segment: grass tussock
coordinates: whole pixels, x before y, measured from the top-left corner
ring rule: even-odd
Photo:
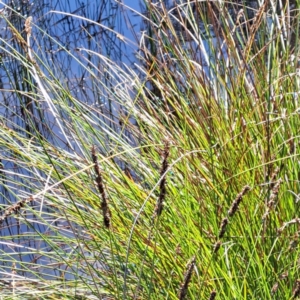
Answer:
[[[287,1],[279,8],[271,1],[258,2],[254,7],[234,2],[179,2],[170,6],[149,1],[144,3],[143,30],[136,40],[136,61],[134,65],[121,64],[98,51],[86,48],[66,49],[53,37],[42,31],[43,37],[62,47],[70,61],[78,63],[86,78],[85,88],[80,93],[71,88],[63,74],[42,49],[42,39],[37,38],[41,30],[32,19],[22,19],[25,30],[15,29],[8,16],[6,21],[12,33],[12,40],[1,40],[1,50],[10,59],[2,62],[9,72],[8,64],[12,61],[23,68],[22,82],[14,75],[2,90],[3,95],[15,95],[17,105],[13,106],[2,100],[0,114],[1,233],[0,290],[5,299],[49,299],[49,294],[61,299],[219,299],[297,299],[299,295],[299,196],[300,192],[299,139],[300,121],[298,59],[299,54],[298,1]],[[121,34],[83,17],[67,16],[98,26],[120,38]],[[89,42],[98,41],[89,34]],[[129,48],[133,44],[123,38]]]

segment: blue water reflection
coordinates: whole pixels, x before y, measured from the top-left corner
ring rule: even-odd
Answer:
[[[24,26],[26,18],[32,15],[34,26],[32,30],[31,47],[42,60],[39,64],[47,77],[53,80],[61,79],[55,84],[67,87],[74,98],[79,99],[88,110],[98,109],[101,113],[98,117],[108,115],[112,121],[118,116],[119,105],[112,102],[107,93],[114,83],[108,78],[100,56],[108,57],[117,63],[122,61],[131,62],[133,55],[133,44],[127,52],[126,44],[116,33],[132,39],[131,33],[126,24],[124,8],[115,1],[80,0],[64,1],[22,1],[5,1],[0,11],[0,25],[2,29],[0,35],[0,118],[1,126],[8,128],[26,138],[27,133],[34,136],[37,132],[52,145],[70,152],[70,159],[82,159],[80,143],[72,138],[71,129],[62,121],[58,124],[57,115],[63,120],[69,117],[62,111],[57,111],[46,102],[27,95],[37,95],[37,89],[29,82],[36,81],[20,61],[17,55],[28,55],[16,38],[10,26],[15,27],[25,40]],[[14,280],[37,280],[39,276],[49,279],[63,278],[68,280],[81,275],[80,265],[68,266],[61,262],[60,254],[69,259],[75,252],[70,243],[60,243],[59,248],[50,242],[58,235],[67,239],[75,239],[74,232],[80,237],[84,235],[79,227],[75,227],[62,219],[51,220],[51,210],[57,209],[48,205],[47,198],[42,195],[27,203],[29,209],[23,210],[16,206],[51,184],[47,179],[50,174],[42,173],[36,168],[16,163],[17,154],[3,147],[0,151],[0,204],[2,220],[0,234],[0,280],[9,284]],[[26,152],[25,147],[20,140],[15,142],[16,151]],[[37,232],[48,235],[51,239],[48,244],[38,237]],[[96,86],[92,84],[91,76],[94,76],[106,84]],[[57,261],[39,253],[49,253],[57,253]],[[103,124],[94,124],[96,130],[101,130],[107,121],[103,119]],[[2,136],[6,143],[14,142],[14,138]],[[54,11],[74,14],[79,17],[72,17],[54,12]],[[48,90],[47,81],[41,80],[44,89]],[[103,268],[99,262],[95,261],[94,268]],[[48,226],[43,225],[42,219],[48,221]],[[73,101],[67,99],[72,110]],[[55,99],[56,95],[52,89],[51,96]],[[65,170],[60,170],[63,177]],[[32,178],[39,178],[35,183]],[[95,22],[104,25],[99,26]],[[116,126],[111,122],[110,126]]]

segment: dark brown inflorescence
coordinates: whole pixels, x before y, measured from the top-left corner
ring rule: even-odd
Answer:
[[[161,179],[160,184],[160,192],[155,209],[154,213],[154,217],[159,216],[161,215],[163,208],[165,198],[166,194],[166,174],[165,174],[168,168],[169,147],[169,144],[170,143],[166,142],[163,154],[163,160],[160,175]]]
[[[228,226],[228,219],[226,218],[225,217],[222,221],[219,233],[219,238],[222,238],[224,236],[226,229],[227,224]]]
[[[94,145],[92,148],[92,159],[94,164],[94,168],[96,175],[96,184],[99,192],[101,196],[101,208],[104,220],[104,223],[105,227],[109,228],[110,227],[111,219],[111,212],[108,206],[107,196],[106,195],[104,187],[103,180],[100,170],[98,162],[98,159],[96,155],[96,150]]]
[[[187,295],[188,287],[189,283],[190,283],[193,272],[195,265],[196,261],[196,257],[194,256],[191,261],[188,265],[187,270],[184,276],[184,279],[178,294],[178,299],[181,300],[185,299],[186,295]]]
[[[243,189],[237,196],[231,206],[228,212],[229,217],[232,217],[236,212],[237,211],[241,201],[242,201],[243,196],[250,190],[250,188],[247,184]]]

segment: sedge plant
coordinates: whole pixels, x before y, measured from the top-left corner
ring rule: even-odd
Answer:
[[[296,299],[300,296],[299,257],[299,115],[297,58],[298,54],[298,2],[287,1],[279,8],[271,1],[257,4],[254,8],[244,3],[239,4],[220,1],[187,1],[168,6],[161,3],[144,3],[142,34],[137,39],[137,61],[133,64],[122,64],[96,51],[82,47],[68,52],[69,58],[79,63],[85,72],[94,97],[88,104],[75,95],[61,76],[57,77],[49,61],[43,59],[42,51],[31,45],[39,29],[30,18],[24,19],[25,29],[21,33],[12,25],[13,39],[23,51],[17,51],[8,40],[2,49],[28,71],[27,83],[32,88],[20,91],[11,77],[11,92],[28,101],[22,106],[21,125],[4,113],[1,117],[1,179],[3,203],[1,213],[1,274],[3,299],[160,299]],[[131,47],[134,43],[118,33],[112,32]],[[108,100],[109,106],[99,103],[99,98]],[[89,23],[87,18],[71,15],[76,18]],[[28,102],[35,105],[34,112]],[[59,42],[49,36],[52,42]]]

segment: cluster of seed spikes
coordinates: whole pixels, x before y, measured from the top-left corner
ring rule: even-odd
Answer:
[[[8,217],[14,213],[16,214],[17,213],[21,210],[20,209],[24,207],[26,203],[32,202],[34,200],[33,197],[29,197],[29,198],[22,200],[10,206],[4,210],[1,217],[0,218],[0,224],[2,224]]]
[[[237,196],[233,202],[228,212],[228,215],[231,219],[237,211],[244,195],[250,190],[250,188],[247,184]],[[220,239],[222,239],[226,231],[227,226],[229,222],[229,220],[226,216],[224,219],[223,217],[221,224],[218,236],[219,239],[214,246],[214,248],[213,252],[216,253],[218,252],[222,243],[221,243]]]
[[[93,146],[92,149],[92,159],[94,164],[94,168],[96,175],[96,184],[99,192],[101,196],[101,208],[103,216],[104,222],[105,227],[108,228],[110,227],[111,219],[111,212],[108,206],[108,203],[106,193],[104,188],[103,179],[100,170],[98,162],[98,158],[97,158],[95,146]]]
[[[178,299],[181,300],[185,299],[188,290],[188,286],[191,280],[194,269],[196,262],[196,257],[194,256],[189,264],[188,264],[186,272],[184,276],[184,279],[181,285],[180,289],[178,293]]]
[[[154,212],[153,219],[156,217],[161,215],[163,209],[165,197],[166,195],[166,174],[165,174],[168,168],[168,163],[169,151],[169,144],[170,143],[166,142],[163,154],[163,160],[160,175],[161,180],[160,183],[160,192],[156,205]]]

